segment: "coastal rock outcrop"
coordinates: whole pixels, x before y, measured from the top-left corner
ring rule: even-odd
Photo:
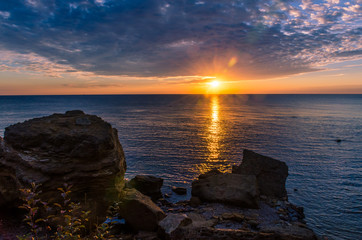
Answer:
[[[242,207],[251,208],[258,208],[259,195],[258,186],[256,178],[254,175],[226,174],[212,174],[208,176],[197,180],[192,183],[192,196],[199,197],[202,201],[209,202],[214,202],[225,203],[235,205]]]
[[[126,164],[123,150],[118,138],[117,130],[97,116],[86,114],[79,110],[69,111],[64,114],[55,114],[18,123],[5,128],[4,139],[0,139],[0,180],[1,184],[0,193],[0,205],[15,203],[19,198],[18,188],[26,187],[31,183],[41,184],[41,200],[50,202],[55,201],[60,194],[57,188],[62,187],[63,183],[67,183],[72,186],[72,200],[80,203],[87,209],[92,211],[92,216],[100,220],[105,216],[108,205],[113,201],[117,194],[117,184],[121,185],[126,168]]]
[[[270,197],[281,198],[287,198],[287,192],[285,187],[286,179],[288,175],[288,166],[284,162],[268,157],[259,154],[249,150],[245,149],[243,152],[243,159],[241,165],[233,169],[233,173],[238,174],[248,174],[256,176],[260,192],[260,194]]]
[[[135,230],[153,231],[157,230],[158,222],[163,219],[166,215],[149,197],[144,195],[135,189],[131,188],[132,189],[125,189],[122,194],[121,200],[117,204],[118,210],[121,217],[125,219],[128,224]]]
[[[163,180],[164,179],[149,175],[137,175],[126,184],[126,187],[130,188],[134,188],[136,189],[145,195],[146,195],[152,198],[152,200],[156,200],[162,197],[161,188],[163,184]]]

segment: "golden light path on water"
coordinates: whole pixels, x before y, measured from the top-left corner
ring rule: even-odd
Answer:
[[[205,160],[202,164],[199,164],[198,169],[201,174],[206,172],[215,168],[222,172],[228,171],[228,167],[223,164],[226,160],[221,159],[220,155],[222,146],[223,130],[221,124],[221,106],[219,100],[219,95],[212,95],[210,99],[210,108],[208,125],[205,129],[206,143],[207,150],[208,153]]]
[[[211,110],[210,123],[208,131],[209,131],[208,138],[208,146],[209,154],[208,161],[213,161],[219,158],[219,150],[220,130],[219,107],[219,99],[217,95],[216,95],[212,97],[211,102]]]

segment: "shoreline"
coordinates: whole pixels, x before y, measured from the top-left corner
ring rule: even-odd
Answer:
[[[111,125],[95,115],[88,115],[78,110],[68,112],[30,120],[10,126],[5,129],[4,139],[0,138],[0,164],[2,168],[2,181],[8,181],[8,186],[3,186],[0,192],[3,206],[10,203],[16,205],[19,198],[18,190],[33,182],[41,186],[42,193],[38,196],[44,201],[53,201],[57,198],[55,188],[64,182],[73,185],[74,201],[80,202],[83,209],[91,211],[90,220],[105,219],[107,207],[115,205],[113,212],[122,226],[118,226],[122,234],[130,232],[133,237],[138,238],[137,234],[148,232],[155,237],[163,239],[186,239],[205,239],[205,234],[213,239],[218,239],[228,236],[232,239],[238,236],[247,236],[252,239],[317,239],[314,233],[305,224],[303,210],[287,201],[285,182],[288,175],[288,167],[284,162],[261,155],[249,150],[244,150],[244,157],[242,163],[233,169],[232,173],[222,173],[215,169],[201,175],[192,184],[192,199],[173,204],[167,201],[167,196],[160,191],[164,180],[153,176],[137,176],[128,182],[123,181],[126,165],[123,149],[119,142],[117,132]],[[185,194],[187,190],[182,188],[174,188],[175,194]],[[87,201],[84,202],[83,194],[87,194]],[[116,182],[116,186],[109,183]]]

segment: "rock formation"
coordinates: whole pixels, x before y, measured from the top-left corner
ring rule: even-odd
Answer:
[[[64,183],[72,185],[72,192],[71,196],[73,201],[78,201],[88,209],[92,211],[93,217],[101,219],[105,216],[107,207],[117,194],[116,185],[121,184],[126,168],[124,153],[118,139],[117,130],[97,116],[85,114],[81,110],[69,111],[64,114],[55,114],[45,117],[37,118],[9,126],[5,130],[4,139],[0,139],[0,194],[0,205],[15,203],[19,198],[18,188],[26,187],[32,182],[41,185],[42,192],[41,197],[43,201],[55,201],[60,194],[57,189]]]
[[[218,174],[214,175],[212,174],[202,178],[193,182],[192,185],[192,195],[198,197],[203,201],[210,202],[217,202],[231,204],[236,205],[241,207],[252,208],[258,208],[259,194],[258,187],[256,177],[252,175],[228,174]]]
[[[249,150],[244,149],[243,154],[243,159],[241,165],[233,169],[233,173],[240,174],[244,174],[255,175],[259,186],[260,194],[268,197],[283,198],[287,198],[287,194],[285,186],[287,175],[288,177],[288,166],[284,162],[268,157],[261,155]]]

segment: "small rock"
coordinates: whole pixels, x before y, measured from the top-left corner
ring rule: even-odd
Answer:
[[[197,197],[193,196],[192,198],[191,196],[190,202],[190,206],[193,207],[197,207],[201,204],[201,200]]]
[[[172,191],[179,195],[186,195],[187,193],[187,189],[183,187],[177,187],[173,186],[172,189]]]
[[[254,220],[249,220],[247,223],[249,224],[251,228],[256,229],[257,229],[257,228],[260,223],[258,221]]]
[[[223,213],[221,217],[225,220],[229,220],[233,221],[240,222],[244,221],[245,217],[243,214],[237,213]]]
[[[162,197],[161,188],[163,184],[163,180],[164,179],[149,175],[137,175],[127,183],[126,187],[130,188],[134,188],[146,195],[151,197],[154,201]]]
[[[168,214],[163,220],[159,222],[159,235],[164,238],[168,239],[172,238],[172,235],[181,227],[187,226],[188,225],[192,223],[192,220],[185,214]]]
[[[165,214],[149,197],[144,195],[135,189],[125,189],[121,198],[121,200],[118,204],[119,209],[119,213],[133,229],[137,230],[152,231],[156,230],[158,226],[158,222],[164,218]]]

